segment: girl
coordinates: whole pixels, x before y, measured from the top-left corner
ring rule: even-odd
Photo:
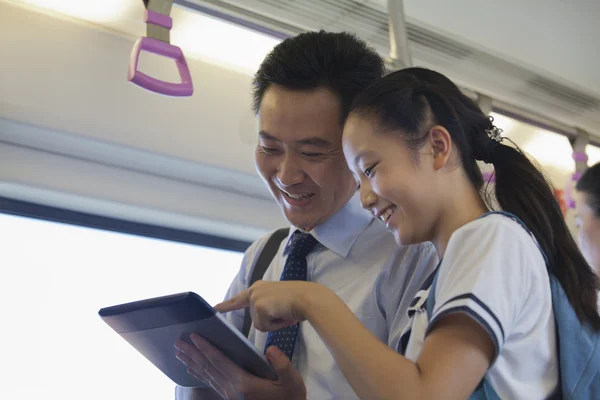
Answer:
[[[600,329],[600,317],[596,309],[598,281],[572,239],[550,187],[543,176],[521,152],[504,144],[491,120],[445,76],[427,69],[412,68],[394,72],[375,83],[357,98],[344,128],[344,154],[359,183],[363,206],[385,223],[400,245],[432,241],[442,260],[437,270],[425,283],[408,311],[410,322],[397,349],[390,349],[374,338],[341,301],[326,287],[304,282],[259,282],[238,296],[216,307],[221,312],[249,306],[258,330],[274,330],[305,320],[318,332],[356,392],[362,399],[466,399],[474,392],[484,377],[501,399],[544,399],[554,394],[559,382],[555,327],[549,281],[549,272],[558,278],[579,318],[596,330]],[[494,165],[496,176],[496,199],[502,210],[513,215],[491,214],[480,194],[483,182],[477,159]],[[426,300],[434,278],[436,302],[430,316],[427,311]],[[517,217],[533,232],[533,236],[519,224]]]
[[[576,209],[577,213],[576,218],[579,231],[579,246],[586,259],[595,271],[597,275],[600,275],[600,164],[597,164],[586,170],[576,185],[577,193]]]

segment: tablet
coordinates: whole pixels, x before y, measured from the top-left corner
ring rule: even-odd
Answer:
[[[191,344],[190,334],[195,332],[217,348],[239,366],[251,374],[265,379],[276,380],[277,376],[274,370],[265,357],[246,337],[219,314],[200,296],[191,292],[153,298],[99,309],[99,315],[106,323],[176,384],[185,387],[200,387],[207,386],[187,373],[187,367],[176,358],[175,342],[178,338]]]

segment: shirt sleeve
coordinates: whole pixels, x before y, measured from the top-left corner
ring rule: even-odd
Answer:
[[[240,269],[231,284],[225,296],[224,300],[228,300],[248,288],[248,284],[251,278],[252,272],[256,263],[257,259],[265,245],[271,234],[269,234],[252,243],[250,247],[246,250],[242,260]],[[240,331],[243,329],[245,309],[230,311],[224,315],[225,319],[236,327]]]
[[[494,343],[496,356],[501,349],[523,312],[527,298],[534,289],[533,284],[541,285],[545,283],[533,278],[535,269],[546,268],[541,252],[532,236],[516,222],[505,216],[492,215],[473,222],[455,232],[451,238],[441,264],[435,294],[435,305],[428,330],[438,321],[445,316],[456,313],[462,313],[470,317],[483,327]],[[540,276],[539,271],[535,271],[535,275]]]
[[[376,283],[376,297],[379,310],[385,319],[388,333],[388,346],[396,350],[403,332],[409,321],[407,309],[426,279],[434,270],[439,262],[435,248],[429,242],[418,245],[403,246],[394,252],[387,267],[379,277]]]

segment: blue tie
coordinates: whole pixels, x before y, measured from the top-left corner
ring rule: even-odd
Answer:
[[[280,279],[281,281],[292,280],[307,280],[307,264],[306,257],[318,242],[312,235],[297,230],[292,236],[289,247],[289,253]],[[271,346],[277,346],[291,361],[295,345],[297,335],[299,328],[299,324],[280,329],[269,333],[266,342],[265,351]]]

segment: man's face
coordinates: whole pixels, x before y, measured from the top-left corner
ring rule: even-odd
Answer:
[[[340,105],[338,99],[330,90],[323,88],[308,90],[294,90],[271,84],[264,94],[259,111],[259,135],[255,158],[257,170],[266,183],[290,223],[304,230],[310,230],[324,222],[336,212],[341,209],[356,191],[357,185],[345,161],[341,146],[342,130]]]
[[[598,276],[600,276],[600,218],[597,217],[591,205],[590,199],[586,193],[575,192],[576,206],[576,221],[578,228],[578,242],[580,249],[586,260]]]

